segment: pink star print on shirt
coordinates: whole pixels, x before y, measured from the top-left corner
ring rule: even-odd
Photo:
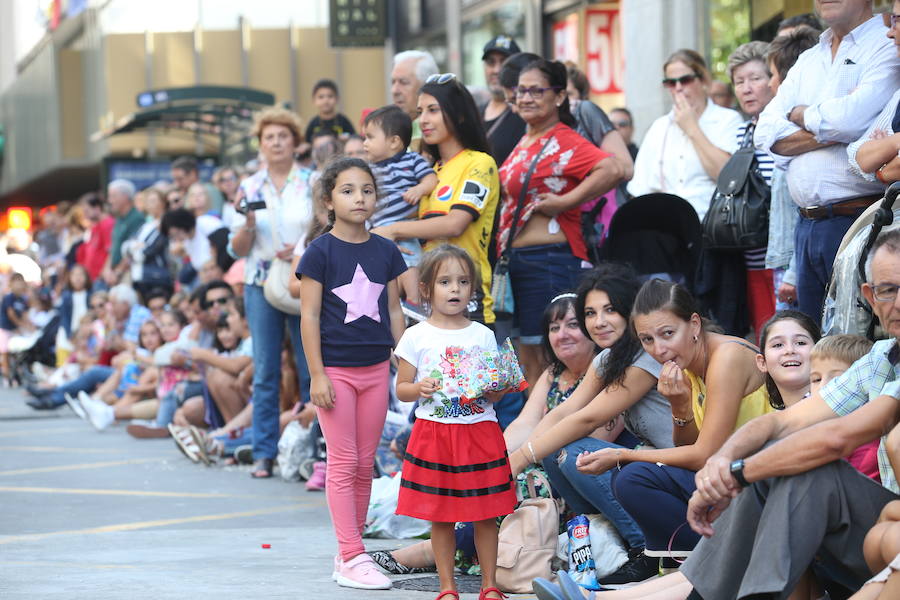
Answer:
[[[331,291],[348,305],[344,323],[349,323],[366,315],[377,322],[381,322],[378,303],[381,293],[385,286],[370,281],[360,264],[357,264],[353,278],[350,283],[335,288]]]

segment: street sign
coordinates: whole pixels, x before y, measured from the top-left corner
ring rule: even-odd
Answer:
[[[374,47],[383,46],[387,35],[387,0],[330,0],[329,5],[330,11],[329,15],[330,43],[331,47]]]

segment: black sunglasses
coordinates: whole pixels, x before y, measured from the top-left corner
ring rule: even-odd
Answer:
[[[662,80],[663,86],[667,88],[673,88],[679,83],[683,86],[688,85],[700,77],[695,74],[688,74],[677,78],[666,78]]]
[[[207,309],[211,307],[215,304],[219,304],[220,306],[224,306],[230,303],[232,298],[226,297],[221,297],[216,299],[204,302],[204,309]]]

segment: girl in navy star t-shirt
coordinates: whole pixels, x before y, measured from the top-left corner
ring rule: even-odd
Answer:
[[[395,244],[366,230],[366,222],[374,211],[377,196],[374,178],[364,160],[343,157],[329,164],[319,179],[325,204],[332,229],[312,242],[303,255],[296,274],[301,279],[301,331],[304,350],[311,375],[310,393],[327,445],[326,493],[339,548],[339,556],[335,558],[334,577],[339,585],[362,589],[390,589],[391,581],[381,573],[366,553],[361,537],[369,502],[375,453],[385,421],[389,395],[389,357],[405,326],[399,298],[398,277],[408,268]]]

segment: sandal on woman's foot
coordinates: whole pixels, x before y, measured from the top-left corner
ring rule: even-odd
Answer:
[[[479,600],[497,600],[509,598],[498,589],[499,588],[494,587],[490,587],[488,588],[482,588],[479,595]],[[492,593],[497,595],[497,599],[489,599],[487,594]]]
[[[273,459],[269,458],[263,458],[257,460],[254,464],[251,473],[251,478],[269,478],[273,476]]]
[[[404,575],[424,573],[435,571],[434,567],[420,567],[414,568],[408,567],[398,562],[389,551],[373,551],[368,553],[377,565],[390,574],[399,575]]]
[[[435,599],[436,600],[448,600],[448,597],[452,597],[453,600],[460,600],[460,597],[457,591],[451,590],[441,591]]]

